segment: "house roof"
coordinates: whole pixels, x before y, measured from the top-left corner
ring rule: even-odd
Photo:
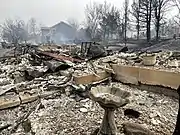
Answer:
[[[42,30],[49,30],[53,28],[59,27],[59,26],[63,25],[72,29],[74,29],[72,26],[62,21],[50,27],[41,27]]]
[[[52,26],[51,28],[53,28],[57,27],[61,25],[64,25],[70,28],[75,29],[73,27],[66,23],[62,21],[60,22],[59,23]]]

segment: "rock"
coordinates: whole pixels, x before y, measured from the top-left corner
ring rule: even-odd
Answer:
[[[150,113],[149,117],[152,119],[153,118],[157,116],[157,114],[155,113]]]
[[[128,51],[128,47],[126,46],[122,48],[119,52],[124,52],[124,53]]]
[[[140,114],[138,111],[131,109],[127,109],[124,111],[124,115],[128,116],[129,117],[139,118]]]
[[[153,118],[152,117],[151,122],[153,125],[157,125],[161,123],[160,121]]]
[[[138,101],[138,104],[142,106],[145,105],[145,101],[141,100],[142,101]]]
[[[47,72],[48,68],[47,67],[37,66],[36,67],[30,68],[26,70],[25,71],[25,75],[26,79],[31,80],[33,80],[35,78],[41,77]]]
[[[76,94],[74,99],[78,102],[84,99],[80,96]]]
[[[69,67],[76,65],[72,62],[68,60],[64,60],[64,63],[65,61],[66,65],[69,65]]]
[[[75,98],[77,96],[73,95],[68,96],[71,98]]]
[[[70,65],[66,63],[61,62],[53,60],[49,61],[44,62],[44,63],[52,72],[56,72],[60,70],[64,70],[70,67]]]
[[[31,131],[31,121],[28,119],[26,119],[26,120],[22,122],[22,126],[26,134],[27,133]]]
[[[85,113],[89,111],[85,108],[80,108],[80,112],[81,112]]]
[[[85,92],[86,91],[86,87],[85,86],[80,84],[81,85],[70,85],[74,88],[75,94],[77,91],[77,93],[81,92]]]
[[[18,71],[14,71],[16,72],[12,73],[12,79],[14,79],[14,83],[17,84],[15,83],[20,83],[26,80],[25,79],[24,73]]]
[[[154,135],[154,133],[153,133],[143,125],[141,124],[132,123],[128,122],[124,122],[126,123],[123,123],[123,126],[125,135]]]
[[[9,78],[0,78],[0,86],[6,85],[11,83]]]
[[[179,67],[179,64],[177,60],[169,60],[168,63],[168,67],[171,68],[175,68]]]
[[[79,102],[84,103],[85,103],[89,101],[88,97],[87,99],[82,100]]]
[[[161,115],[160,112],[154,110],[151,114],[150,112],[150,116],[149,114],[150,118],[158,117],[156,116],[161,117],[163,116]]]
[[[97,135],[100,129],[98,128],[97,128],[89,135]]]
[[[60,74],[63,76],[69,77],[71,74],[70,72],[66,70],[62,70],[61,72],[60,70]]]
[[[81,91],[85,92],[86,90],[86,86],[85,86],[81,84],[79,86],[81,90]]]
[[[99,45],[91,45],[89,49],[88,47],[87,55],[88,57],[95,58],[103,57],[107,56],[107,52],[104,47],[105,46]]]

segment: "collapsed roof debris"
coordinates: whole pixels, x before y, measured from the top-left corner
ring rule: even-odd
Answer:
[[[113,68],[117,65],[121,66],[138,67],[138,69],[147,69],[169,71],[179,74],[179,52],[162,52],[154,53],[156,56],[156,63],[152,66],[145,66],[142,59],[145,53],[140,52],[128,53],[119,52],[106,56],[108,53],[101,53],[106,55],[95,55],[99,53],[92,53],[93,49],[87,49],[92,52],[84,57],[81,53],[81,47],[47,46],[38,46],[28,50],[25,54],[20,54],[15,57],[9,57],[0,62],[0,133],[5,134],[22,134],[29,132],[40,135],[47,134],[65,134],[70,135],[74,134],[78,135],[85,134],[91,134],[100,126],[103,113],[103,109],[101,109],[97,103],[89,99],[89,91],[100,84],[105,86],[116,87],[131,93],[130,103],[120,109],[117,109],[115,114],[117,129],[120,133],[124,132],[123,127],[125,128],[125,132],[130,132],[137,129],[138,133],[141,132],[154,132],[158,134],[170,134],[174,131],[178,107],[178,100],[167,96],[145,91],[125,85],[119,82],[111,82],[112,78],[118,80],[126,82],[128,81],[132,83],[134,80],[138,80],[136,85],[139,85],[139,80],[133,76],[137,72],[133,69],[128,71],[121,68]],[[139,117],[130,117],[126,110],[135,110]],[[172,89],[176,89],[177,84],[173,83],[159,81],[158,86],[162,83],[168,84]],[[158,85],[153,82],[149,83],[152,85]],[[123,123],[128,120],[131,123]],[[123,115],[124,111],[128,115]],[[117,75],[120,79],[116,79]],[[138,77],[142,74],[137,74]],[[103,52],[105,49],[100,50]]]

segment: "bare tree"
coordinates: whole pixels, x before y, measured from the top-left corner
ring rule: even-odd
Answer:
[[[35,18],[31,18],[28,22],[27,26],[28,24],[28,33],[33,36],[35,36],[37,32],[37,22]]]
[[[119,10],[119,15],[117,21],[118,27],[117,28],[117,32],[119,39],[120,39],[124,38],[124,34],[123,36],[124,32],[124,28],[125,30],[124,25],[124,17],[122,12],[120,11]]]
[[[153,6],[153,0],[140,0],[140,22],[145,24],[146,29],[146,33],[147,41],[149,42],[151,38],[151,24],[152,20]]]
[[[30,19],[27,24],[28,38],[30,40],[34,42],[38,42],[40,35],[41,31],[40,28],[40,24],[38,24],[37,20],[34,18],[30,18]]]
[[[85,12],[86,18],[86,20],[87,34],[88,32],[91,39],[95,38],[96,35],[98,31],[98,27],[101,15],[102,8],[102,4],[98,4],[94,2],[93,4],[91,3],[86,5]]]
[[[118,35],[120,36],[118,37],[125,37],[125,27],[127,32],[128,18],[129,20],[128,15],[129,12],[128,7],[128,0],[127,0],[126,5],[124,8],[124,11],[122,12],[115,7],[116,6],[111,6],[111,4],[106,2],[106,1],[102,4],[95,3],[88,5],[87,4],[86,11],[87,31],[92,39],[96,37],[103,39],[104,41],[108,39],[108,40],[113,38]],[[125,12],[126,14],[126,20],[125,17]],[[125,24],[126,22],[126,26]]]
[[[111,36],[111,40],[113,36],[117,34],[118,24],[119,19],[120,15],[119,10],[114,6],[111,7],[110,4],[105,3],[103,6],[103,7],[102,11],[103,10],[101,19],[100,24],[103,37],[103,38],[105,41],[107,37],[108,40],[110,35]]]
[[[137,40],[139,40],[140,28],[140,7],[141,9],[140,5],[141,7],[140,0],[133,0],[132,6],[131,4],[132,9],[131,13],[135,19],[136,24],[137,36]]]
[[[153,3],[154,13],[155,21],[156,35],[156,40],[159,40],[159,34],[160,28],[162,23],[161,23],[164,17],[165,13],[166,12],[168,7],[167,8],[169,0],[154,0]]]
[[[100,11],[101,11],[100,20],[99,24],[101,27],[101,32],[103,36],[102,35],[103,40],[106,40],[106,36],[108,36],[109,39],[109,28],[108,23],[109,25],[108,18],[108,14],[110,11],[111,5],[105,1]]]
[[[21,41],[26,41],[27,39],[28,34],[26,30],[24,21],[22,20],[17,20],[19,19],[13,20],[9,19],[7,20],[1,25],[2,31],[2,38],[8,40],[9,42],[13,42],[13,43],[17,44]]]
[[[125,0],[125,9],[124,7],[125,11],[125,15],[124,13],[125,21],[124,25],[125,23],[124,27],[125,25],[124,39],[125,37],[125,45],[126,47],[127,37],[127,30],[128,16],[128,10],[129,0]]]

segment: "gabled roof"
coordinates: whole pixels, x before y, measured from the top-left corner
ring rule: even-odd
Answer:
[[[62,21],[60,23],[56,24],[50,28],[54,28],[57,27],[61,25],[64,25],[70,28],[75,29],[73,27],[66,23]]]
[[[74,29],[75,30],[72,26],[62,21],[50,27],[41,27],[41,30],[50,30],[50,29],[58,27],[62,25],[64,27],[65,26],[71,28],[69,29]]]

